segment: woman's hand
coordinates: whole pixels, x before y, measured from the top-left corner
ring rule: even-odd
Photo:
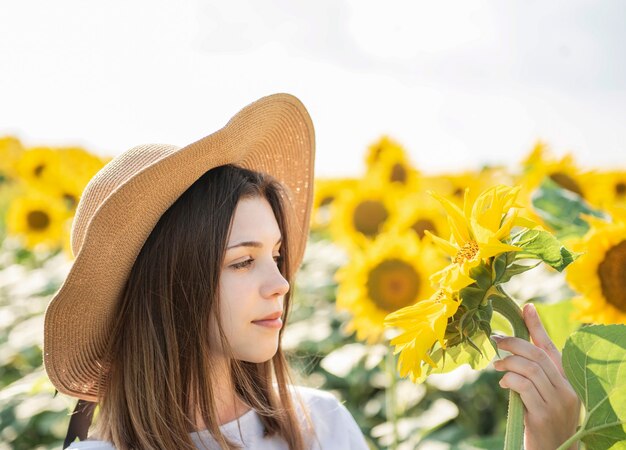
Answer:
[[[523,310],[523,317],[534,345],[520,338],[510,337],[496,339],[498,348],[510,352],[510,356],[494,362],[495,370],[507,372],[500,381],[500,387],[511,389],[519,394],[525,407],[525,450],[551,450],[556,449],[575,433],[580,418],[580,402],[573,388],[565,377],[561,362],[561,354],[547,334],[533,304],[526,304]],[[576,443],[571,449],[579,448]]]

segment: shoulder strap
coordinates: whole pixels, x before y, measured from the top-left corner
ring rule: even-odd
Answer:
[[[70,446],[73,441],[78,437],[81,441],[86,439],[88,435],[88,430],[91,424],[94,411],[97,403],[80,399],[77,403],[74,411],[71,416],[66,437],[64,442],[63,449],[65,449]]]

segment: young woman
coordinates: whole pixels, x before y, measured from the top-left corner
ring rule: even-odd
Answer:
[[[364,438],[349,412],[331,394],[291,385],[280,343],[290,304],[290,287],[303,255],[307,237],[313,178],[314,138],[312,122],[303,105],[291,95],[279,94],[260,99],[239,112],[223,129],[185,147],[151,145],[136,147],[115,158],[92,179],[81,198],[72,229],[72,248],[76,258],[67,278],[45,313],[44,361],[49,377],[60,392],[101,405],[89,440],[71,444],[72,449],[194,449],[198,448],[303,449],[368,449]],[[527,408],[527,448],[545,449],[564,441],[574,431],[577,414],[557,407],[576,403],[576,397],[562,374],[559,357],[535,315],[527,314],[527,322],[537,346],[508,337],[500,345],[514,354],[501,363],[507,386],[521,393]]]

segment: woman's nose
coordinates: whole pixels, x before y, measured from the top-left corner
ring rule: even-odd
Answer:
[[[283,296],[289,291],[290,287],[288,282],[281,273],[277,266],[274,266],[270,273],[268,280],[264,283],[262,295],[266,298],[273,298],[277,296]]]

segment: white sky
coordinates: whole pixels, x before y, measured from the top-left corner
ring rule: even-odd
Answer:
[[[0,134],[15,134],[27,145],[81,145],[98,154],[115,155],[137,144],[156,142],[184,145],[220,128],[242,107],[261,96],[279,91],[297,95],[311,112],[317,133],[317,174],[324,176],[356,175],[362,172],[365,147],[384,133],[402,142],[416,165],[426,172],[475,168],[484,163],[517,164],[538,138],[547,141],[558,156],[570,150],[584,167],[626,166],[626,1],[461,0],[457,1],[379,0],[219,0],[54,0],[0,0]]]

